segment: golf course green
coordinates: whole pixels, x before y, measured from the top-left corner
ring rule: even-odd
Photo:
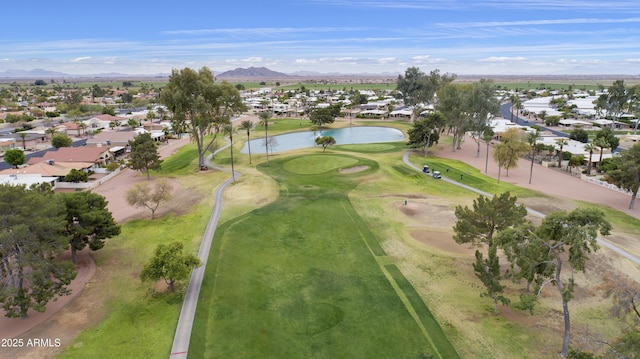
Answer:
[[[348,197],[349,192],[364,178],[378,171],[379,164],[372,160],[345,154],[326,154],[319,155],[293,155],[256,166],[278,183],[279,197],[274,202],[224,223],[217,229],[207,265],[193,328],[189,353],[190,357],[215,358],[454,358],[459,357],[422,300],[410,283],[386,255],[380,244],[383,239],[374,234],[354,209]],[[360,171],[339,171],[357,167]]]

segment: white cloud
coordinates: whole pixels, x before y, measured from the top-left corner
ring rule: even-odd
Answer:
[[[521,62],[526,60],[526,58],[522,57],[489,57],[487,58],[479,59],[478,62],[496,63],[513,62]]]

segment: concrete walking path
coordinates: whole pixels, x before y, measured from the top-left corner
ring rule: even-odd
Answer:
[[[202,266],[193,270],[186,292],[179,318],[170,355],[170,359],[187,358],[191,334],[200,291],[211,246],[222,210],[223,200],[223,193],[227,186],[234,181],[234,177],[227,180],[217,188],[215,194],[214,207],[204,233],[198,253],[198,257],[202,262]],[[232,172],[225,168],[218,167],[211,164],[211,159],[213,155],[209,155],[205,160],[207,167],[228,172]],[[230,144],[227,145],[217,150],[214,154],[227,148]],[[234,171],[235,177],[239,177],[239,173]]]

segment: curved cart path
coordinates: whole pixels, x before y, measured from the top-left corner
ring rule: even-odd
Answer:
[[[198,257],[203,265],[193,270],[185,295],[172,345],[170,356],[171,359],[180,358],[187,358],[188,351],[192,329],[200,291],[211,246],[222,209],[223,201],[223,193],[227,186],[233,182],[233,177],[227,180],[216,189],[213,210],[203,236],[198,253]],[[213,155],[209,155],[205,160],[207,167],[231,173],[231,170],[225,168],[214,166],[210,163]],[[227,145],[214,152],[216,153],[223,150],[231,145]],[[234,172],[236,179],[241,174]]]
[[[529,161],[521,161],[518,168],[509,170],[509,178],[501,174],[501,180],[507,182],[554,196],[606,205],[626,213],[636,218],[640,218],[640,211],[627,209],[630,199],[629,195],[583,181],[579,178],[568,175],[556,170],[534,164],[532,183],[528,183],[531,169]],[[486,145],[481,147],[480,157],[476,156],[477,148],[474,141],[467,137],[467,141],[473,142],[453,152],[449,148],[436,150],[435,154],[441,157],[459,160],[475,167],[484,172],[486,161]],[[598,238],[598,243],[635,263],[640,265],[640,258],[608,241]],[[442,179],[448,182],[486,196],[494,195],[464,184],[464,175],[460,181],[443,177]],[[488,169],[486,174],[494,178],[498,178],[498,168],[492,161],[492,149],[490,145]],[[409,151],[403,155],[403,162],[417,171],[422,169],[409,161]],[[546,216],[542,213],[527,207],[531,214],[541,218]],[[436,170],[446,170],[436,168]]]
[[[534,164],[532,181],[529,185],[530,162],[520,158],[517,168],[509,170],[509,177],[505,176],[506,172],[502,169],[500,180],[522,187],[538,191],[551,196],[584,201],[592,203],[606,205],[636,218],[640,219],[640,208],[628,209],[631,198],[630,195],[589,183],[558,170],[544,167],[538,164]],[[450,147],[438,150],[434,153],[440,157],[460,160],[480,170],[484,173],[486,160],[486,144],[481,145],[480,157],[476,157],[477,146],[474,140],[467,136],[461,149],[452,152]],[[492,157],[494,147],[490,147],[487,176],[498,178],[498,169]]]

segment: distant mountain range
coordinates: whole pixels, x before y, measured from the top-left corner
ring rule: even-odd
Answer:
[[[368,79],[383,78],[388,80],[396,78],[400,73],[383,72],[379,73],[340,73],[336,72],[326,73],[311,71],[296,71],[288,74],[271,70],[265,67],[251,67],[247,68],[239,68],[223,72],[214,72],[215,78],[231,80],[278,80],[315,79],[364,78]],[[78,75],[40,69],[25,70],[11,69],[0,72],[0,79],[11,80],[35,80],[39,79],[47,81],[53,79],[87,80],[96,78],[105,79],[123,79],[132,80],[165,79],[169,77],[170,73],[161,73],[153,75],[137,75],[117,73],[105,73]],[[530,79],[548,80],[553,79],[569,80],[574,79],[582,80],[595,79],[618,79],[622,76],[606,75],[480,75],[459,75],[457,79],[470,81],[485,78],[500,79],[506,81],[526,81]],[[627,79],[640,79],[640,75],[621,77]]]
[[[220,79],[231,78],[262,78],[266,79],[273,78],[282,78],[291,77],[291,75],[271,70],[265,67],[251,67],[247,68],[238,68],[217,74],[216,77]]]
[[[363,74],[349,74],[333,72],[331,73],[323,73],[312,71],[300,71],[288,74],[271,70],[265,67],[251,67],[247,68],[238,68],[223,72],[214,72],[215,78],[224,79],[283,79],[301,77],[313,77],[317,78],[326,77],[355,76],[368,76],[372,77],[389,76],[395,77],[398,74],[389,73],[373,74],[369,73]],[[17,69],[9,69],[11,70],[0,71],[0,79],[40,79],[44,80],[64,78],[70,79],[109,78],[161,78],[170,77],[169,73],[164,74],[146,75],[135,75],[119,73],[110,73],[88,74],[78,75],[42,69],[23,70]]]
[[[24,70],[14,69],[8,69],[10,70],[0,71],[0,78],[11,79],[42,79],[44,80],[62,78],[129,78],[136,77],[134,78],[145,77],[168,77],[170,74],[142,75],[131,75],[119,73],[103,73],[95,74],[77,75],[60,72],[41,69]]]

